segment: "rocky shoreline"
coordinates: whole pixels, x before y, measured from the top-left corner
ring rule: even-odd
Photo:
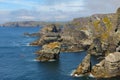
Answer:
[[[73,73],[72,76],[87,75],[92,75],[97,78],[107,78],[111,77],[120,76],[120,8],[119,8],[116,13],[110,14],[100,14],[89,16],[91,17],[81,18],[75,19],[69,23],[68,23],[62,27],[55,24],[48,25],[42,28],[42,30],[37,34],[39,37],[39,39],[29,44],[32,45],[42,46],[41,50],[37,51],[36,53],[38,57],[36,59],[40,61],[44,61],[55,60],[59,59],[59,56],[60,52],[70,52],[87,51],[87,55],[86,56],[77,68]],[[97,64],[92,66],[91,63],[91,56],[93,56],[93,55],[99,58],[102,57],[101,61]]]

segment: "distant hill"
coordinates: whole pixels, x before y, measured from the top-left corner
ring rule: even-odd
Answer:
[[[49,22],[35,21],[18,21],[16,22],[8,22],[0,25],[0,27],[40,27],[44,25],[53,24],[63,25],[67,22]]]

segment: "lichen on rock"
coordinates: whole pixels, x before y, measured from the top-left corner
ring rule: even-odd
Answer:
[[[120,76],[120,52],[113,52],[115,53],[111,53],[107,56],[106,56],[104,60],[103,60],[99,63],[94,66],[93,65],[92,71],[91,71],[94,76],[98,78],[107,78],[116,76]]]
[[[36,53],[38,56],[36,59],[40,61],[47,61],[51,60],[55,59],[53,60],[59,59],[59,56],[61,48],[61,44],[58,42],[55,42],[47,44],[43,46],[42,45],[42,49],[36,52],[38,53]]]

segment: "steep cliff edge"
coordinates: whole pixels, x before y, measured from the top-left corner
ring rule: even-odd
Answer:
[[[87,72],[86,74],[89,74],[91,72],[94,77],[99,78],[108,78],[118,76],[120,76],[120,62],[119,64],[120,60],[120,35],[119,31],[120,31],[119,27],[120,19],[119,21],[120,17],[119,17],[120,15],[120,7],[115,14],[110,14],[101,16],[99,15],[92,15],[95,17],[92,17],[88,26],[88,27],[92,27],[88,29],[91,29],[92,33],[92,39],[93,39],[92,43],[87,51],[88,54],[94,55],[99,57],[99,59],[102,55],[102,60],[97,64],[92,67],[92,70]],[[80,72],[83,67],[84,69],[84,67],[83,65],[81,69],[80,67],[82,66],[80,65],[84,63],[84,59],[82,62],[83,63],[80,63],[79,67],[76,69],[77,75],[82,74],[84,74]],[[85,60],[87,56],[84,58]],[[77,21],[79,21],[78,19]],[[89,60],[88,62],[90,62]]]

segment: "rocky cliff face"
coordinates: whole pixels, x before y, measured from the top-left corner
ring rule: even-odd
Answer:
[[[72,75],[73,76],[77,77],[83,75],[89,75],[89,74],[91,70],[91,61],[90,60],[91,56],[92,55],[88,54],[87,55],[83,60],[78,67],[74,72]]]
[[[120,63],[119,65],[120,59],[120,30],[119,26],[120,20],[120,8],[119,8],[116,13],[108,14],[99,14],[93,15],[89,17],[81,18],[74,19],[71,23],[67,24],[61,28],[60,28],[55,25],[49,25],[43,28],[40,33],[40,39],[30,44],[33,45],[37,45],[42,46],[42,49],[37,52],[38,55],[37,60],[44,61],[48,61],[52,59],[58,59],[58,58],[60,51],[74,52],[78,51],[87,50],[87,55],[80,64],[73,74],[73,76],[83,75],[87,75],[90,73],[92,73],[95,77],[102,78],[117,76],[119,76],[120,74]],[[90,57],[94,55],[98,57],[98,58],[102,56],[102,60],[97,64],[96,65],[92,67],[91,65],[91,62]],[[92,70],[91,71],[91,66],[92,68]]]
[[[65,26],[64,27],[61,33],[61,37],[63,41],[62,40],[62,44],[63,48],[62,46],[62,51],[69,52],[74,52],[86,50],[91,43],[90,39],[89,38],[87,33],[78,29],[73,25],[72,24],[68,24]]]
[[[47,25],[44,27],[43,28],[39,34],[40,34],[40,38],[37,40],[29,44],[32,45],[43,46],[41,47],[43,48],[36,52],[36,53],[38,57],[36,59],[39,61],[47,61],[59,59],[59,56],[61,48],[61,43],[60,43],[62,40],[60,34],[60,30],[61,32],[60,28],[53,24],[49,25]]]
[[[92,37],[91,35],[92,41],[92,42],[87,52],[92,55],[99,56],[97,57],[102,56],[103,58],[99,63],[92,67],[92,70],[87,73],[91,73],[90,72],[95,76],[93,77],[102,78],[107,78],[116,76],[120,76],[120,62],[119,64],[120,60],[120,40],[119,25],[120,7],[115,14],[110,14],[106,15],[108,14],[102,15],[94,15],[89,18],[86,18],[90,20],[90,22],[87,20],[86,22],[90,24],[88,25],[89,24],[85,24],[89,26],[86,26],[87,29],[91,29],[90,30],[92,33]],[[84,61],[83,59],[82,63],[80,63],[80,65],[76,70],[76,72],[82,73],[80,72],[83,67],[84,69],[84,67],[83,65],[81,69],[81,64],[85,62]],[[87,55],[85,58],[86,59]],[[77,21],[79,21],[78,19]]]
[[[36,45],[41,46],[45,44],[47,44],[51,42],[57,41],[61,41],[62,40],[60,34],[60,28],[53,24],[49,25],[45,25],[40,32],[40,38],[37,40],[29,44],[32,45]]]
[[[100,78],[105,78],[117,76],[120,76],[120,52],[113,52],[115,53],[110,53],[109,55],[105,57],[105,59],[100,62],[100,63],[95,65],[94,67],[93,65],[92,72],[92,73],[95,77]]]
[[[37,53],[36,53],[38,57],[36,59],[39,61],[47,61],[59,59],[59,57],[61,46],[59,42],[51,42],[51,43],[43,45],[41,50],[37,51]]]

